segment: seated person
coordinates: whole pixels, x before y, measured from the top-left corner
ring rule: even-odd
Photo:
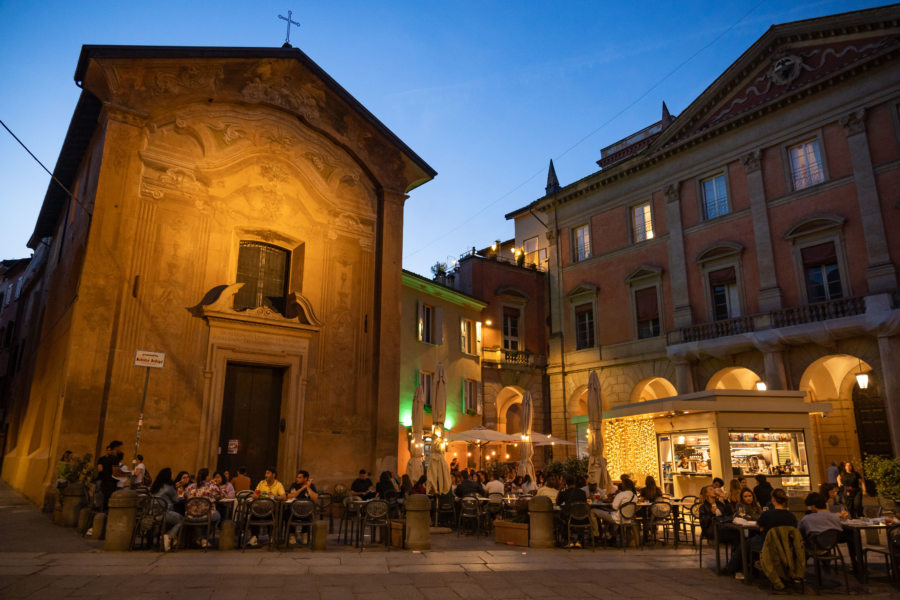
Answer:
[[[743,488],[740,492],[740,499],[735,508],[735,516],[740,517],[747,521],[756,521],[762,512],[762,508],[757,501],[753,491],[747,488]]]
[[[558,487],[559,483],[557,478],[554,474],[548,477],[548,479],[544,486],[538,489],[536,496],[544,496],[548,497],[555,503],[559,492]]]
[[[735,574],[739,578],[744,577],[740,570],[742,565],[740,552],[736,545],[740,542],[741,532],[732,528],[720,527],[720,523],[729,522],[733,517],[731,504],[722,500],[713,485],[709,485],[702,488],[700,493],[701,503],[699,512],[701,531],[704,538],[711,541],[717,538],[719,543],[731,546],[731,558],[725,568],[726,573]]]
[[[222,492],[223,498],[230,499],[235,499],[236,493],[231,482],[227,480],[224,474],[220,472],[216,472],[213,477],[212,481],[219,489]]]
[[[561,509],[558,516],[558,526],[565,527],[568,521],[569,515],[569,507],[575,503],[587,503],[587,496],[582,488],[577,487],[577,481],[575,476],[570,474],[566,478],[566,489],[558,493],[556,503]],[[592,530],[592,534],[595,538],[598,534],[598,526],[596,516],[588,512]]]
[[[455,488],[454,493],[457,497],[461,498],[468,495],[473,495],[480,496],[484,495],[484,490],[480,484],[470,479],[468,471],[464,470],[460,472],[461,482]]]
[[[423,474],[416,483],[413,487],[411,494],[427,494],[426,486],[427,480],[427,476]]]
[[[816,536],[829,530],[839,531],[838,542],[847,544],[851,559],[855,561],[855,546],[851,541],[850,532],[843,527],[841,517],[829,509],[826,498],[818,493],[810,493],[805,499],[804,504],[813,511],[804,516],[798,524],[798,528],[803,536],[805,542],[811,543]]]
[[[797,519],[788,507],[789,501],[786,492],[780,488],[772,490],[771,497],[772,509],[763,511],[756,521],[761,533],[752,537],[749,541],[749,549],[751,553],[761,553],[766,536],[773,528],[784,526],[797,527]],[[733,554],[730,562],[735,562],[741,568],[740,552],[738,550],[736,562]]]
[[[399,489],[397,487],[390,471],[384,471],[380,474],[379,481],[375,486],[376,498],[386,499],[386,494],[390,495],[390,492],[399,493]]]
[[[264,493],[266,498],[277,500],[283,500],[287,497],[282,483],[276,479],[277,475],[277,469],[273,466],[266,469],[265,474],[265,478],[258,483],[255,489],[255,496],[262,496]],[[258,545],[258,537],[261,533],[262,526],[250,526],[252,536],[248,542],[248,546],[255,547]]]
[[[621,516],[619,512],[620,507],[628,502],[637,502],[637,496],[634,483],[629,477],[622,477],[621,482],[622,491],[616,494],[612,501],[611,510],[597,509],[593,510],[594,514],[607,523],[611,525],[619,525]],[[607,538],[612,538],[611,533],[607,533]]]
[[[640,495],[641,499],[649,502],[653,502],[663,496],[662,490],[657,485],[654,478],[648,475],[645,479],[645,487],[641,490]]]
[[[365,469],[360,469],[358,476],[351,484],[349,492],[349,496],[354,497],[358,497],[359,499],[366,500],[374,497],[373,484]]]
[[[712,482],[712,487],[718,498],[724,501],[728,498],[728,491],[725,487],[725,483],[723,479],[718,477],[715,477]]]
[[[830,512],[837,513],[842,513],[845,511],[845,507],[841,502],[839,495],[839,489],[836,483],[821,483],[819,489],[819,494],[826,500],[826,504]]]
[[[250,490],[252,481],[247,474],[247,468],[242,466],[238,468],[237,474],[230,482],[234,489],[235,493]]]
[[[495,472],[493,479],[487,483],[484,487],[486,493],[489,494],[494,493],[498,493],[503,494],[505,490],[504,484],[497,473]]]
[[[286,495],[290,499],[304,500],[317,502],[319,495],[317,489],[310,479],[309,472],[305,470],[298,471],[294,484],[292,483]],[[302,533],[304,529],[309,530],[308,526],[294,525],[294,531],[290,532],[288,544],[293,545],[297,544],[297,536]]]
[[[189,484],[186,489],[184,495],[186,500],[199,497],[208,499],[210,502],[210,517],[213,527],[217,526],[221,519],[221,515],[217,509],[215,503],[223,497],[222,493],[214,482],[209,480],[209,468],[202,468],[197,472],[196,482]],[[205,515],[191,515],[186,506],[186,518],[197,517],[201,517]],[[208,542],[204,537],[200,542],[201,546],[205,548]]]
[[[529,474],[523,476],[521,488],[523,494],[529,494],[533,495],[537,492],[538,488],[536,484],[532,480]]]

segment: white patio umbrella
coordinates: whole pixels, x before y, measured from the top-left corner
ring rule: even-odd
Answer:
[[[429,493],[444,494],[448,493],[450,489],[450,471],[444,455],[444,451],[446,442],[444,438],[444,422],[446,415],[446,376],[444,367],[442,363],[438,363],[434,377],[435,385],[432,400],[432,419],[435,429],[428,463],[426,488]]]
[[[424,450],[422,444],[422,439],[424,416],[424,393],[421,385],[417,386],[414,394],[412,410],[412,435],[409,448],[410,454],[410,458],[407,465],[406,473],[414,485],[424,472],[423,462]]]
[[[525,391],[522,399],[521,410],[521,423],[522,427],[521,444],[520,448],[521,452],[519,465],[516,474],[522,476],[529,475],[532,482],[536,480],[532,458],[534,453],[531,438],[531,434],[533,415],[533,399],[530,391]]]
[[[449,442],[459,442],[461,441],[475,443],[479,445],[483,445],[495,443],[500,444],[518,443],[521,439],[520,435],[507,434],[479,425],[470,430],[460,431],[455,431],[448,436]]]
[[[602,399],[599,378],[596,372],[592,371],[589,376],[588,391],[588,418],[589,426],[588,439],[589,447],[588,480],[596,483],[599,489],[608,491],[612,488],[611,479],[608,472],[606,460],[603,456],[604,445],[602,434]]]

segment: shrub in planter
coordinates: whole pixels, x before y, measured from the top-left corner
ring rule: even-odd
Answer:
[[[875,455],[867,455],[864,461],[864,466],[865,478],[875,483],[877,493],[880,498],[896,501],[900,501],[900,458],[895,458],[891,459]]]

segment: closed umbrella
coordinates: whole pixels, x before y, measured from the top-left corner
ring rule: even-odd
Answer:
[[[520,463],[518,467],[517,474],[521,476],[529,475],[532,482],[536,480],[532,458],[534,453],[531,438],[531,434],[533,415],[533,401],[531,391],[525,391],[522,399],[521,412],[522,435]]]
[[[410,442],[410,458],[407,465],[406,473],[414,484],[424,472],[423,461],[422,433],[424,418],[424,393],[421,385],[416,387],[413,400],[412,413],[412,438]]]
[[[445,494],[450,491],[450,471],[444,455],[444,449],[446,442],[444,438],[444,422],[446,414],[446,374],[442,363],[438,363],[434,379],[434,390],[432,404],[432,419],[435,430],[433,438],[431,455],[428,460],[427,481],[427,489],[428,493]]]
[[[599,489],[609,491],[612,487],[606,460],[603,456],[604,445],[602,435],[602,399],[599,378],[596,372],[592,371],[589,376],[588,391],[588,414],[589,430],[588,437],[589,447],[588,480],[596,483]]]

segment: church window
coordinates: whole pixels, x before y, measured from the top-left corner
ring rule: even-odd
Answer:
[[[235,310],[251,309],[265,306],[280,313],[284,312],[289,280],[290,254],[287,250],[271,245],[258,242],[241,242],[238,257],[237,282],[244,284],[235,296]]]

